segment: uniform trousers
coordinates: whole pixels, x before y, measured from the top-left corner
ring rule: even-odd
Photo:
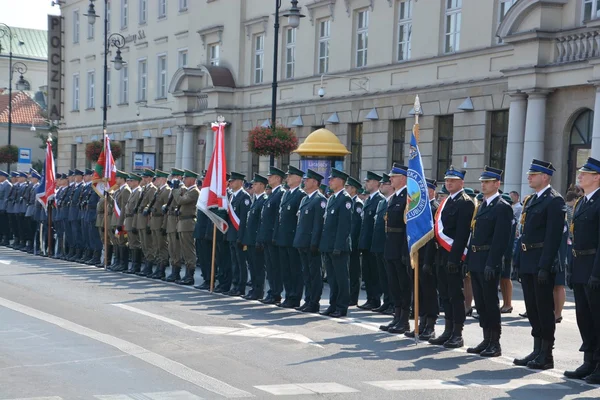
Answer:
[[[319,305],[322,293],[323,286],[323,282],[321,274],[321,267],[322,263],[321,258],[321,253],[317,252],[315,255],[308,249],[300,249],[299,251],[302,268],[302,272],[305,290],[305,302],[311,305]]]
[[[294,303],[299,303],[302,297],[303,289],[303,283],[302,266],[298,249],[291,247],[279,247],[280,267],[281,275],[285,291],[285,297],[286,301]]]
[[[76,249],[83,249],[83,240],[80,219],[76,219],[74,220],[69,220],[69,223],[71,231],[71,236],[69,239],[69,246]]]
[[[88,249],[93,247],[93,244],[90,237],[89,233],[88,224],[85,218],[80,218],[78,222],[80,226],[81,237],[82,243],[81,249],[87,250]],[[82,211],[83,214],[85,214],[85,211]]]
[[[216,264],[217,268],[216,275],[219,282],[219,287],[225,291],[229,291],[231,287],[232,283],[231,268],[230,269],[231,259],[231,255],[228,242],[224,241],[222,235],[219,238],[220,232],[217,232],[217,242],[216,247],[217,257]]]
[[[549,278],[546,284],[539,284],[537,274],[529,273],[521,273],[521,281],[528,319],[532,328],[531,336],[538,338],[554,343],[554,337],[556,325],[554,311],[554,299],[553,294],[555,274],[551,273]]]
[[[160,229],[156,229],[151,231],[152,241],[153,260],[159,265],[168,265],[169,253],[167,241],[167,236],[163,235]]]
[[[390,294],[396,307],[402,308],[403,312],[409,312],[410,310],[412,295],[412,279],[408,272],[407,267],[402,261],[401,259],[386,259],[387,272]]]
[[[383,253],[372,253],[375,255],[377,266],[377,272],[379,280],[379,285],[381,289],[383,296],[383,304],[393,304],[393,300],[390,295],[390,293],[387,274],[386,261]]]
[[[279,266],[280,261],[279,252],[281,248],[272,244],[267,244],[269,245],[265,245],[265,258],[267,278],[269,285],[269,289],[268,293],[273,297],[280,297],[283,290],[283,286],[281,274],[281,270]]]
[[[360,251],[357,249],[353,249],[350,253],[349,260],[349,280],[350,300],[350,304],[357,304],[361,288],[361,260]],[[364,263],[362,268],[364,269]],[[366,278],[365,280],[365,286],[366,284]]]
[[[466,319],[464,301],[463,283],[464,277],[459,267],[459,272],[455,273],[448,273],[445,261],[441,263],[437,267],[437,280],[439,296],[444,309],[445,319],[451,321],[455,324],[464,325],[465,319]]]
[[[265,269],[265,253],[264,249],[259,250],[254,246],[248,246],[247,255],[249,268],[250,270],[252,282],[252,293],[258,296],[264,295]]]
[[[25,221],[25,218],[23,213],[18,213],[17,215],[16,213],[17,219],[17,226],[19,233],[19,241],[23,242],[27,240],[28,239],[27,234],[27,225]]]
[[[179,238],[177,232],[172,232],[167,234],[168,246],[168,251],[170,259],[170,263],[172,267],[181,267],[182,263],[181,252],[181,247]]]
[[[196,241],[200,246],[199,248],[200,252],[197,256],[203,276],[206,281],[209,281],[211,276],[212,260],[212,240],[200,239],[196,239]]]
[[[330,304],[329,308],[338,310],[342,313],[346,313],[349,305],[350,294],[349,291],[349,277],[348,272],[349,256],[349,252],[342,252],[338,255],[335,255],[331,252],[323,253],[323,263],[325,264],[327,275],[327,281],[330,287]]]
[[[246,286],[248,279],[248,272],[246,258],[246,251],[239,248],[237,242],[228,242],[230,251],[231,261],[231,268],[232,280],[233,288],[243,293],[246,293]]]
[[[8,218],[8,214],[4,211],[0,211],[0,236],[8,239],[10,234],[10,227]]]
[[[88,221],[86,225],[86,229],[88,230],[88,236],[90,239],[90,244],[93,251],[102,251],[103,245],[102,239],[103,241],[103,239],[99,233],[98,229],[94,226],[95,220],[94,218],[94,221]]]
[[[178,232],[180,249],[181,253],[181,259],[187,270],[188,269],[195,269],[196,265],[196,251],[194,242],[193,231],[186,231],[182,232]]]
[[[419,281],[419,291],[420,307],[419,314],[424,317],[437,318],[439,314],[439,309],[438,296],[436,284],[436,277],[434,273],[430,274],[424,273],[421,264],[420,268]]]
[[[128,247],[133,250],[136,249],[141,249],[141,245],[140,241],[139,230],[137,233],[129,232],[127,232],[128,236]]]
[[[573,288],[575,300],[577,324],[583,342],[580,351],[593,353],[594,362],[600,362],[600,291],[595,291],[591,289],[585,284],[574,284]]]
[[[14,238],[16,239],[18,234],[17,225],[15,215],[14,213],[7,213],[7,216],[9,224],[8,232],[9,236],[8,239],[10,240]]]
[[[147,261],[154,261],[154,257],[155,253],[152,249],[152,242],[151,233],[148,233],[146,228],[139,228],[139,232],[141,247],[142,251]],[[147,217],[142,217],[145,218]]]
[[[494,279],[487,281],[484,276],[484,272],[480,271],[470,271],[473,294],[479,318],[479,324],[482,329],[490,329],[496,332],[501,332],[501,314],[499,305],[498,288],[500,280],[499,274],[495,275]]]
[[[362,255],[362,273],[367,296],[367,300],[379,304],[381,300],[381,289],[379,273],[379,269],[377,261],[377,256],[375,253],[364,251]]]

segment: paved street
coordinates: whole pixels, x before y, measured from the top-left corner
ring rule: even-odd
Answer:
[[[497,398],[534,399],[596,399],[600,397],[600,389],[581,382],[563,379],[561,372],[579,365],[582,356],[577,350],[580,344],[571,296],[565,308],[563,322],[558,325],[555,370],[537,373],[510,365],[514,356],[528,354],[532,343],[526,321],[517,315],[525,310],[517,287],[514,313],[503,317],[503,357],[491,360],[469,355],[464,349],[450,351],[378,331],[377,326],[390,318],[351,308],[350,319],[336,320],[186,288],[171,284],[114,273],[78,264],[36,257],[0,247],[0,399],[85,399],[118,400],[134,399],[179,400],[253,397],[267,399],[283,396],[290,398],[374,399],[379,398],[464,399],[468,392],[469,400]],[[474,345],[480,341],[480,331],[475,320],[469,319],[465,334],[465,344]]]

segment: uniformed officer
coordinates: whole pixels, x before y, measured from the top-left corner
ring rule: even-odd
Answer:
[[[304,179],[304,188],[306,195],[301,201],[298,213],[298,223],[293,244],[299,251],[302,268],[302,273],[305,290],[305,303],[296,309],[300,311],[312,313],[318,313],[320,309],[320,301],[322,293],[323,283],[321,275],[321,255],[319,248],[323,226],[323,218],[327,202],[326,198],[318,190],[320,183],[325,177],[310,169],[307,169]]]
[[[156,170],[154,184],[157,189],[153,199],[150,203],[142,212],[151,215],[150,224],[152,243],[151,249],[154,253],[152,257],[152,263],[156,264],[156,269],[149,277],[153,279],[164,279],[166,276],[166,269],[169,264],[169,257],[166,226],[167,220],[167,212],[166,206],[170,197],[171,189],[167,183],[168,173],[160,170]]]
[[[31,174],[32,176],[37,175],[38,182],[32,192],[34,208],[32,217],[33,223],[33,228],[34,236],[33,234],[31,253],[38,255],[47,256],[47,249],[46,247],[48,239],[47,230],[48,226],[47,215],[43,207],[41,202],[37,200],[37,196],[42,176],[32,169]]]
[[[71,233],[68,239],[70,252],[67,258],[68,261],[73,261],[81,257],[84,245],[79,217],[79,205],[83,188],[83,178],[84,172],[78,169],[75,169],[73,175],[73,189],[69,192],[70,196],[68,200],[68,205],[69,209],[68,214],[68,220]]]
[[[93,224],[101,241],[103,249],[106,248],[106,253],[104,256],[107,261],[107,267],[111,263],[113,255],[113,246],[109,239],[107,239],[108,243],[108,246],[105,246],[105,226],[104,222],[105,212],[106,203],[105,196],[99,197],[98,202],[96,205],[96,220]],[[98,262],[94,265],[99,268],[103,268],[105,263]],[[107,214],[107,221],[111,220]],[[108,221],[106,225],[110,225]]]
[[[563,235],[566,208],[564,200],[551,186],[551,181],[555,168],[550,162],[533,159],[528,174],[529,185],[536,193],[525,199],[522,215],[522,234],[517,267],[520,271],[521,281],[528,319],[532,327],[531,333],[534,338],[534,351],[523,358],[514,360],[514,364],[534,369],[549,369],[554,367],[553,350],[555,329],[556,325],[555,321],[553,292],[555,277],[557,271],[558,251]]]
[[[88,196],[92,190],[91,183],[91,179],[93,172],[89,169],[85,169],[83,172],[83,177],[81,185],[81,190],[77,204],[78,210],[77,222],[79,225],[79,231],[81,235],[80,241],[81,245],[81,249],[80,256],[72,260],[82,264],[88,257],[90,252],[90,239],[88,236],[88,225],[86,222]]]
[[[323,263],[325,264],[330,292],[329,307],[320,314],[338,318],[346,316],[349,303],[349,281],[348,270],[351,247],[350,241],[352,216],[352,199],[343,188],[349,176],[344,172],[333,167],[329,179],[329,186],[333,193],[328,200],[324,217],[324,222],[319,249],[323,255]]]
[[[180,273],[182,262],[183,264],[180,241],[177,232],[178,218],[177,214],[179,210],[175,199],[179,197],[182,190],[185,188],[182,181],[184,171],[176,168],[172,168],[171,173],[171,190],[169,199],[163,208],[163,213],[167,213],[166,223],[165,227],[167,235],[168,250],[171,267],[171,274],[164,279],[168,282],[174,282],[181,279]]]
[[[600,165],[600,161],[590,157],[587,161],[579,170],[578,185],[586,194],[575,203],[571,229],[573,236],[572,260],[567,272],[567,284],[574,290],[577,323],[582,339],[582,345],[579,350],[584,353],[584,363],[573,371],[565,371],[564,375],[569,378],[584,379],[591,384],[600,384],[600,217]]]
[[[474,299],[479,317],[479,323],[483,331],[483,340],[479,345],[467,349],[468,353],[479,354],[483,357],[497,357],[501,355],[500,337],[501,331],[501,315],[499,306],[498,289],[504,254],[509,245],[510,234],[512,223],[512,209],[509,204],[504,201],[498,191],[501,183],[502,170],[485,166],[480,178],[481,184],[481,191],[484,198],[477,208],[471,227],[471,236],[468,247],[467,260],[466,264],[470,273]]]
[[[111,214],[111,232],[114,232],[113,241],[113,245],[116,246],[116,252],[119,257],[115,259],[115,263],[111,270],[118,272],[127,271],[129,262],[129,250],[127,244],[128,240],[124,226],[125,220],[125,209],[131,195],[131,190],[127,183],[130,175],[125,172],[118,170],[116,173],[116,182],[119,187],[115,192],[113,196],[112,206],[113,210]]]
[[[129,274],[134,274],[140,271],[142,255],[139,231],[137,224],[137,217],[136,208],[138,208],[141,201],[142,189],[139,185],[142,179],[140,175],[133,173],[129,173],[127,184],[131,190],[131,194],[125,206],[124,214],[125,213],[124,227],[128,236],[128,247],[132,262],[128,269],[122,272]],[[126,262],[128,265],[128,260]]]
[[[74,179],[74,170],[69,170],[67,174],[66,187],[63,199],[60,205],[59,211],[60,215],[61,224],[63,232],[63,242],[61,259],[66,260],[72,255],[74,248],[72,250],[72,230],[69,222],[70,202],[71,198],[76,187]]]
[[[155,176],[154,170],[148,169],[144,169],[141,175],[142,177],[142,192],[140,202],[138,206],[135,210],[137,217],[136,224],[140,237],[141,248],[144,259],[144,268],[137,274],[140,276],[146,276],[151,275],[154,262],[155,251],[152,247],[152,242],[150,222],[150,215],[149,210],[146,210],[149,205],[154,199],[157,188],[152,182]]]
[[[12,184],[8,178],[10,176],[7,172],[0,170],[0,245],[4,246],[8,246],[9,243],[10,231],[9,221],[7,211],[8,199],[10,191],[12,188]]]
[[[466,316],[464,304],[463,283],[464,272],[462,266],[469,237],[471,221],[473,216],[475,206],[472,200],[463,190],[466,171],[456,169],[452,166],[445,172],[445,186],[450,195],[441,204],[436,215],[435,232],[439,247],[439,262],[437,266],[437,278],[439,295],[442,301],[445,317],[445,330],[439,337],[429,340],[430,344],[442,345],[447,348],[458,348],[464,345],[462,333]]]
[[[298,219],[298,211],[302,200],[307,194],[299,187],[305,172],[291,165],[288,168],[286,181],[289,188],[282,196],[279,213],[279,220],[274,229],[274,240],[279,249],[280,270],[285,291],[285,300],[279,305],[284,308],[292,308],[299,307],[302,298],[303,290],[302,265],[298,251],[293,245]]]
[[[209,290],[210,288],[211,271],[212,263],[212,241],[205,240],[205,234],[207,226],[210,220],[205,212],[199,209],[197,211],[197,221],[194,230],[194,234],[197,257],[197,265],[200,269],[203,280],[203,284],[195,285],[194,288],[202,290]],[[201,188],[202,181],[200,181],[196,184]],[[206,173],[206,169],[203,173],[203,180]]]
[[[387,212],[388,201],[394,193],[388,173],[383,173],[381,181],[380,191],[383,197],[377,205],[374,220],[373,234],[370,251],[375,255],[377,267],[377,274],[379,279],[379,283],[383,296],[383,302],[381,307],[373,310],[381,313],[391,315],[395,313],[395,307],[392,299],[390,295],[386,268],[386,264],[384,256],[386,237],[385,227],[386,223],[385,219]],[[384,325],[379,328],[387,329],[388,325]]]
[[[16,203],[15,203],[19,189],[18,174],[15,170],[10,173],[10,177],[12,186],[9,191],[7,199],[6,207],[6,211],[9,224],[8,245],[10,247],[15,248],[18,242],[18,234],[16,216]],[[10,243],[11,239],[14,242]]]
[[[82,228],[87,230],[88,243],[87,244],[90,250],[87,257],[84,261],[85,264],[90,265],[96,265],[101,264],[101,255],[103,248],[102,239],[96,226],[97,218],[98,204],[100,200],[100,196],[92,185],[93,170],[89,169],[86,169],[86,174],[88,174],[89,178],[87,198],[85,202],[85,224]]]
[[[26,204],[26,210],[24,215],[25,219],[24,219],[26,226],[27,238],[25,251],[32,254],[34,251],[34,242],[36,238],[37,222],[35,216],[36,192],[41,176],[35,169],[31,168],[29,172],[30,180],[30,184],[27,188],[27,190],[24,195],[24,201]]]
[[[181,260],[186,269],[185,274],[183,278],[174,282],[181,285],[190,286],[194,284],[194,277],[197,257],[196,256],[196,250],[194,242],[193,233],[196,222],[196,206],[200,192],[196,184],[198,174],[192,171],[185,169],[183,175],[183,186],[180,187],[178,193],[173,195],[176,204],[178,220],[177,225],[177,235],[179,239],[181,252]]]
[[[365,181],[365,186],[368,196],[365,201],[362,210],[362,222],[358,246],[359,251],[362,253],[362,274],[367,295],[367,302],[358,308],[368,310],[374,310],[381,311],[381,298],[382,290],[379,277],[376,253],[371,251],[373,240],[375,224],[375,218],[380,201],[385,199],[379,190],[382,176],[371,171],[367,171]],[[351,302],[354,300],[352,288],[351,290]],[[385,304],[386,309],[389,304]]]
[[[27,209],[28,203],[28,194],[30,186],[27,173],[20,170],[19,175],[19,180],[21,184],[19,187],[18,195],[17,212],[17,219],[19,234],[20,243],[17,249],[25,252],[27,245],[27,240],[29,240],[29,227],[25,219],[25,214]]]
[[[359,248],[359,240],[361,232],[363,204],[362,200],[358,197],[358,193],[362,190],[362,185],[356,178],[349,177],[345,185],[345,189],[352,199],[353,203],[352,212],[351,235],[351,251],[349,259],[350,299],[349,306],[357,306],[361,285],[361,260]],[[358,308],[372,309],[380,305],[375,303],[375,307],[370,307],[369,298],[364,305]]]
[[[57,190],[53,206],[52,216],[53,224],[56,234],[56,250],[50,257],[60,259],[64,258],[65,240],[65,225],[64,221],[66,196],[68,193],[69,185],[67,173],[57,174]]]
[[[270,195],[263,205],[260,225],[256,241],[259,249],[264,249],[265,253],[265,260],[269,290],[265,298],[261,302],[265,304],[279,304],[281,301],[281,294],[283,290],[283,284],[281,278],[279,247],[275,245],[274,231],[275,225],[279,223],[279,214],[281,201],[283,196],[284,190],[281,184],[285,176],[285,172],[275,167],[270,167],[269,174],[267,175],[268,183],[272,190]]]

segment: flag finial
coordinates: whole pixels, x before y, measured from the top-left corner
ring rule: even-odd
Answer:
[[[47,142],[52,142],[52,133],[50,132],[48,132],[48,135]]]
[[[217,117],[217,122],[219,123],[223,123],[225,122],[225,118],[221,115]]]
[[[419,124],[418,123],[419,114],[421,113],[421,107],[420,100],[418,95],[417,94],[415,100],[414,105],[415,121],[415,123]]]

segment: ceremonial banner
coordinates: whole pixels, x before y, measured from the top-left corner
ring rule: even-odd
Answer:
[[[43,208],[47,211],[48,202],[55,197],[56,190],[55,167],[52,150],[52,141],[50,136],[47,141],[47,145],[46,152],[44,169],[41,182],[36,191],[36,199],[42,204]]]
[[[110,145],[110,140],[108,135],[104,135],[104,142],[103,149],[97,161],[92,178],[92,186],[99,196],[104,196],[104,192],[110,190],[110,188],[116,184],[116,168]]]

